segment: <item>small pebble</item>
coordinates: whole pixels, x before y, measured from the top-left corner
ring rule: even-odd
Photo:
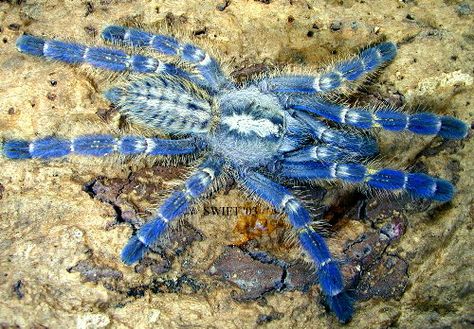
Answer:
[[[333,31],[338,31],[342,29],[342,22],[340,21],[335,21],[330,24],[330,29]]]
[[[23,282],[20,280],[18,280],[12,287],[13,291],[14,291],[18,298],[18,299],[22,299],[24,296],[24,294],[22,290],[23,286]]]
[[[97,29],[92,26],[89,25],[89,26],[84,27],[84,30],[89,36],[94,37],[97,35]]]
[[[472,10],[469,4],[467,3],[463,3],[459,5],[458,5],[456,10],[459,16],[467,16],[471,14],[472,12]]]
[[[11,23],[13,24],[8,25],[8,29],[12,30],[13,31],[18,31],[20,28],[20,24],[16,23]]]
[[[47,97],[49,100],[54,101],[57,97],[58,96],[54,93],[50,92],[48,92]]]
[[[222,1],[224,2],[216,6],[216,9],[220,11],[224,11],[230,4],[230,0],[224,0],[226,1]]]

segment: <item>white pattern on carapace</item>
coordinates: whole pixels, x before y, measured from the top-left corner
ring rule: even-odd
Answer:
[[[267,119],[257,119],[250,115],[245,113],[241,114],[237,114],[233,113],[232,116],[224,116],[222,119],[222,123],[228,126],[231,130],[235,130],[240,133],[247,134],[255,133],[258,137],[266,137],[272,135],[278,135],[279,131],[279,126],[274,124],[271,120]]]

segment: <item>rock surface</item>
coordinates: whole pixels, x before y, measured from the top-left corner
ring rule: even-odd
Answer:
[[[184,166],[170,169],[114,159],[102,161],[74,158],[50,162],[0,160],[0,328],[178,328],[187,327],[210,328],[334,328],[342,326],[323,306],[317,285],[307,285],[299,251],[286,237],[282,221],[235,189],[223,191],[198,205],[177,230],[140,264],[131,268],[120,263],[119,252],[134,228],[144,222],[135,216],[146,216],[167,191],[177,186],[185,176]],[[239,80],[285,65],[321,66],[385,38],[399,44],[398,56],[354,101],[427,107],[434,112],[453,115],[473,123],[474,38],[473,7],[469,1],[369,1],[343,0],[313,1],[294,0],[250,1],[246,0],[212,1],[122,1],[118,0],[76,1],[0,1],[0,129],[2,138],[31,138],[53,134],[72,136],[87,132],[108,132],[121,126],[119,118],[100,95],[107,81],[98,75],[57,63],[49,63],[17,53],[14,40],[23,33],[74,40],[89,44],[100,43],[99,32],[105,25],[116,22],[139,22],[147,26],[168,25],[211,46],[229,65],[229,70]],[[452,202],[443,205],[408,201],[401,198],[370,197],[335,186],[326,187],[324,218],[333,225],[330,247],[344,263],[343,273],[358,299],[354,319],[345,328],[464,328],[474,325],[474,243],[472,237],[474,210],[472,192],[474,188],[473,138],[458,143],[405,135],[379,134],[386,165],[431,173],[455,182],[458,193]],[[247,270],[229,267],[223,272],[237,277],[218,277],[212,267],[226,260],[244,259],[253,270],[270,269],[269,276],[255,280]],[[251,298],[233,298],[248,292],[237,287],[257,286]],[[229,245],[239,245],[244,249],[232,248],[237,254],[229,254]]]

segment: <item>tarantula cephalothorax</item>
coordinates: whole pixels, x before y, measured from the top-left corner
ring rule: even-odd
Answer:
[[[313,75],[291,74],[262,77],[239,86],[223,71],[217,61],[201,49],[189,43],[181,43],[173,37],[149,33],[137,29],[110,25],[102,31],[102,38],[114,44],[154,50],[162,55],[176,56],[184,63],[194,68],[187,72],[182,65],[165,63],[155,58],[104,47],[93,47],[25,35],[16,40],[19,52],[73,64],[86,64],[111,71],[143,73],[125,78],[125,82],[107,91],[104,96],[133,122],[169,135],[175,139],[149,138],[140,136],[82,135],[71,140],[51,136],[31,141],[9,140],[3,142],[3,156],[12,159],[25,159],[30,158],[49,159],[74,154],[92,156],[103,156],[113,153],[128,155],[144,154],[149,156],[190,154],[199,151],[206,153],[206,158],[180,189],[172,193],[157,210],[155,216],[140,228],[131,238],[121,253],[123,263],[132,264],[140,260],[173,220],[184,214],[193,201],[205,193],[221,172],[229,172],[246,190],[267,202],[286,215],[302,247],[314,263],[320,285],[330,307],[341,321],[348,321],[353,313],[352,302],[345,290],[338,264],[331,254],[323,238],[313,227],[309,213],[287,188],[274,181],[287,179],[304,181],[333,180],[362,184],[375,189],[405,191],[413,196],[444,202],[452,198],[454,190],[450,182],[420,173],[408,173],[392,169],[373,169],[361,163],[378,152],[378,145],[374,138],[348,127],[363,129],[378,128],[393,131],[407,131],[424,135],[437,135],[449,139],[460,139],[466,136],[468,128],[463,122],[452,117],[423,113],[409,115],[390,108],[381,108],[375,111],[332,103],[325,96],[375,71],[393,59],[396,53],[396,46],[390,42],[382,43],[366,49],[354,57]],[[336,128],[327,124],[326,119],[341,124]]]

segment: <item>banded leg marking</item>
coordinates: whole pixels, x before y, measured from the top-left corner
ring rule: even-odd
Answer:
[[[223,163],[221,160],[210,158],[203,163],[199,168],[197,172],[187,179],[182,189],[174,192],[167,198],[157,211],[157,213],[153,219],[149,221],[140,228],[135,235],[131,237],[121,254],[122,260],[125,264],[130,265],[142,259],[145,253],[158,239],[167,228],[169,223],[175,219],[183,215],[189,207],[191,203],[204,193],[214,180],[216,176],[220,173]]]
[[[284,177],[307,180],[331,180],[336,179],[350,183],[364,183],[368,186],[374,188],[388,190],[402,190],[406,191],[411,195],[417,198],[423,198],[443,202],[451,200],[454,194],[454,187],[449,181],[437,178],[421,173],[408,173],[401,171],[387,168],[379,170],[368,169],[364,165],[356,163],[344,163],[315,161],[297,162],[283,160],[281,168],[281,173]]]
[[[173,37],[150,33],[137,29],[120,26],[108,26],[103,30],[101,35],[103,39],[110,42],[139,47],[144,47],[151,48],[161,54],[180,57],[181,59],[194,65],[207,83],[208,87],[217,92],[221,88],[231,84],[222,71],[218,62],[207,53],[193,44],[183,44]]]
[[[287,215],[293,229],[298,236],[301,246],[310,257],[314,263],[319,283],[330,307],[342,322],[346,322],[351,318],[353,311],[352,301],[344,290],[344,284],[342,276],[336,261],[333,258],[324,240],[311,226],[311,219],[309,214],[296,198],[292,196],[286,188],[257,173],[250,172],[250,173],[241,173],[242,181],[244,185],[251,193],[255,193],[259,197]]]
[[[145,154],[151,156],[189,154],[197,151],[204,146],[194,138],[172,140],[156,138],[148,138],[137,136],[126,136],[118,138],[110,135],[83,135],[70,140],[50,136],[32,141],[18,140],[8,140],[3,143],[2,152],[5,157],[11,159],[28,159],[32,158],[45,159],[49,159],[62,157],[72,154],[101,157],[106,156],[115,152],[126,155],[132,155]]]
[[[363,51],[357,56],[349,60],[338,63],[333,70],[315,76],[295,75],[281,76],[262,80],[259,84],[260,89],[264,92],[287,93],[322,93],[332,91],[342,86],[345,81],[355,81],[367,74],[373,72],[394,58],[396,54],[396,47],[394,43],[386,42],[367,49]]]
[[[286,107],[293,110],[309,112],[338,123],[346,124],[361,129],[369,129],[375,127],[380,127],[386,130],[391,131],[398,132],[406,130],[416,134],[427,135],[438,135],[446,139],[462,139],[467,135],[469,127],[462,121],[450,116],[438,116],[432,113],[424,112],[409,115],[390,108],[380,109],[374,112],[361,108],[350,108],[329,102],[317,97],[309,97],[306,95],[290,95],[286,101]]]
[[[17,39],[16,46],[20,52],[39,57],[43,57],[71,64],[80,64],[85,63],[98,68],[119,72],[130,71],[141,73],[158,73],[176,76],[196,82],[196,78],[191,74],[171,64],[164,63],[154,58],[140,55],[129,55],[122,50],[103,47],[88,47],[75,43],[71,43],[55,40],[46,40],[38,37],[27,35],[23,35]]]
[[[302,111],[294,111],[293,116],[301,122],[306,124],[313,138],[323,142],[351,152],[363,157],[374,156],[378,151],[378,146],[375,139],[367,136],[352,134],[339,130],[328,127],[325,123]]]

